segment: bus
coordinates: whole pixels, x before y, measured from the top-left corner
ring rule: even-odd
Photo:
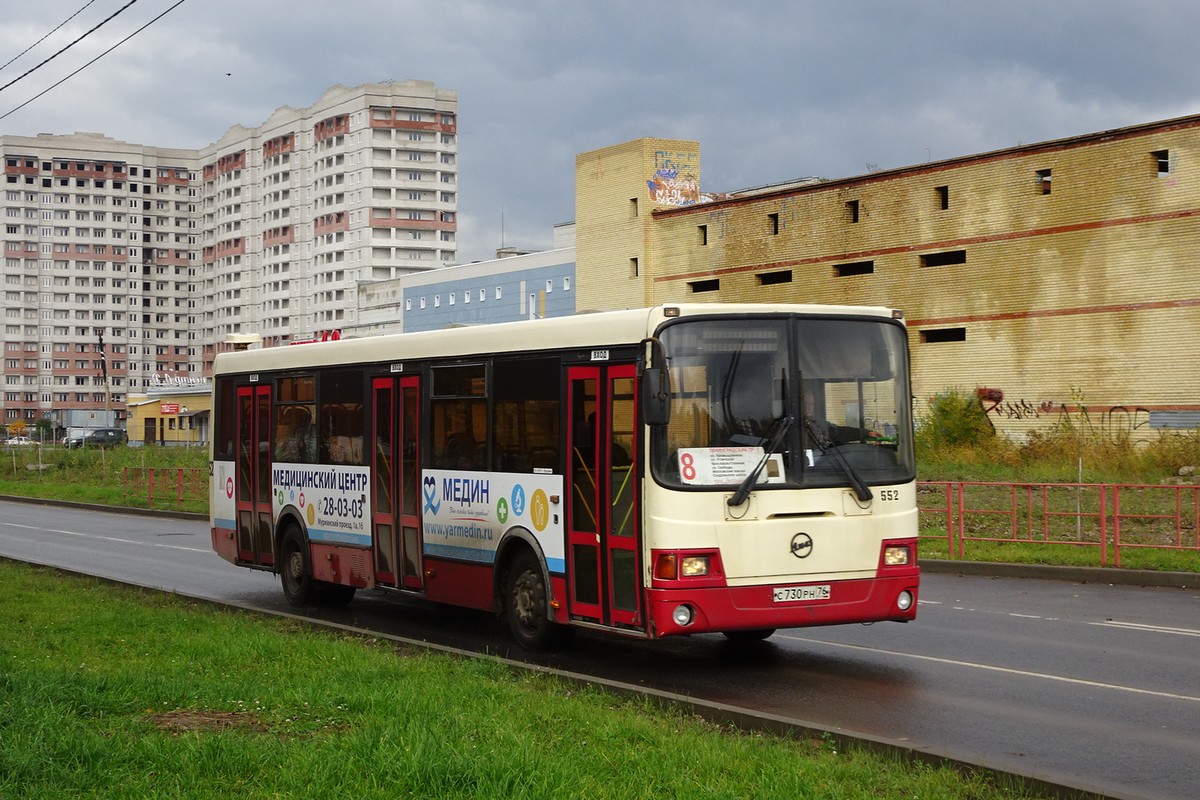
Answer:
[[[650,639],[710,632],[747,642],[790,627],[915,620],[919,583],[915,473],[907,335],[901,311],[875,307],[760,304],[676,304],[648,308],[224,352],[215,357],[210,511],[213,549],[230,563],[277,574],[290,604],[346,603],[362,588],[497,613],[520,646],[535,651],[560,643],[580,627]]]

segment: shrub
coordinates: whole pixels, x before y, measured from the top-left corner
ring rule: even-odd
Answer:
[[[935,395],[929,401],[929,413],[917,423],[916,440],[918,451],[951,448],[983,446],[997,439],[996,432],[977,397],[961,393],[958,389],[952,388]]]

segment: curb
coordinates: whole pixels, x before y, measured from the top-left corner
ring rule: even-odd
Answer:
[[[7,502],[80,509],[105,513],[124,514],[143,516],[162,516],[186,520],[207,521],[209,518],[208,514],[161,509],[119,506],[112,506],[54,499],[20,496],[0,495],[0,501]]]
[[[923,572],[974,576],[1053,580],[1074,583],[1193,589],[1200,589],[1200,572],[1176,572],[1126,569],[1115,567],[1082,567],[932,559],[919,559],[919,564]]]

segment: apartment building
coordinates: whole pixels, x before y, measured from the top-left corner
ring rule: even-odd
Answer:
[[[188,304],[192,300],[196,271],[197,154],[193,151],[128,144],[98,134],[40,135],[33,137],[1,136],[4,193],[0,194],[0,216],[4,221],[4,356],[0,369],[4,390],[0,400],[5,425],[20,419],[30,424],[55,412],[113,410],[120,419],[128,391],[150,384],[154,374],[185,374],[196,370],[199,351],[190,324]]]
[[[4,269],[4,357],[0,364],[2,422],[50,420],[61,427],[66,412],[111,410],[123,419],[127,397],[169,381],[202,382],[219,347],[230,334],[258,333],[268,345],[311,339],[355,322],[359,286],[453,263],[457,254],[457,94],[421,80],[330,88],[308,109],[280,108],[258,127],[233,126],[219,141],[198,150],[126,143],[98,133],[0,137]]]
[[[233,128],[219,141],[201,150],[202,303],[199,326],[206,369],[229,334],[258,333],[266,346],[318,338],[357,324],[359,286],[455,263],[457,256],[457,94],[422,80],[330,88],[316,103],[305,109],[280,108],[257,129]]]

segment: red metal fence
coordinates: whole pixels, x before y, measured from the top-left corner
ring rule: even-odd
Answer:
[[[123,473],[123,490],[126,501],[132,505],[140,505],[144,503],[147,508],[170,508],[201,512],[207,510],[209,491],[207,470],[196,468],[142,468],[126,467]]]
[[[969,547],[1015,543],[1053,545],[1095,549],[1100,566],[1122,567],[1122,554],[1137,550],[1168,550],[1200,553],[1200,485],[1171,485],[1067,484],[933,481],[918,483],[918,501],[923,541],[944,541],[948,558],[967,559]]]
[[[938,542],[951,560],[971,558],[971,551],[1013,543],[1062,546],[1093,550],[1099,565],[1121,567],[1123,555],[1150,550],[1191,552],[1200,556],[1200,485],[1177,485],[1074,484],[931,481],[918,483],[921,542]],[[131,468],[124,469],[123,486],[126,501],[132,505],[202,512],[208,510],[208,470],[193,468]]]

